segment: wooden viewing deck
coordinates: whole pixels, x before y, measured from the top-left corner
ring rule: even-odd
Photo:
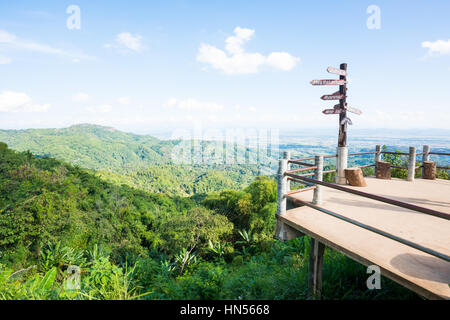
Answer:
[[[287,211],[278,216],[279,221],[313,238],[326,246],[341,252],[347,256],[364,265],[376,265],[380,267],[381,274],[429,299],[450,299],[450,263],[431,255],[332,216],[306,206],[292,208],[288,198]],[[450,221],[445,219],[429,215],[333,189],[322,187],[322,202],[321,207],[357,221],[450,256]],[[413,182],[399,179],[384,180],[366,177],[367,187],[346,187],[389,198],[450,214],[450,180],[431,180],[417,179]],[[311,203],[313,190],[289,196]]]
[[[450,167],[438,167],[436,162],[430,161],[430,155],[441,155],[450,156],[450,153],[431,152],[429,146],[425,145],[422,153],[416,153],[416,147],[409,147],[409,153],[382,151],[381,145],[377,145],[374,152],[367,152],[348,154],[347,147],[338,147],[336,154],[297,159],[290,159],[290,153],[286,151],[278,162],[277,223],[276,235],[279,240],[283,241],[306,235],[311,236],[311,245],[309,265],[309,297],[315,299],[321,297],[323,253],[326,246],[340,252],[366,266],[377,265],[382,274],[426,298],[433,299],[450,299],[450,180],[436,179],[436,167],[450,171]],[[374,154],[375,162],[361,167],[375,167],[376,177],[363,177],[361,170],[357,168],[347,169],[347,156]],[[381,161],[382,155],[391,154],[408,157],[408,161],[401,166],[392,166],[389,162]],[[390,167],[407,169],[407,180],[391,179]],[[336,170],[323,170],[323,159],[336,157]],[[336,173],[335,183],[323,182],[323,174]],[[303,189],[290,190],[290,180],[309,186]],[[414,179],[420,168],[423,179]],[[422,163],[417,163],[417,156],[422,156]],[[291,168],[291,166],[304,166],[304,168]],[[314,160],[314,163],[304,162]]]

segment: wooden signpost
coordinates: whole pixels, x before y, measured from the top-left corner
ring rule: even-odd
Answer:
[[[324,80],[312,80],[310,83],[313,85],[344,85],[345,83],[345,81],[344,80],[326,79]]]
[[[320,98],[323,100],[340,100],[345,98],[345,96],[338,91],[334,93],[329,95],[324,95]]]
[[[355,114],[360,115],[362,114],[362,111],[356,108],[349,107],[346,105],[344,106],[346,110]]]
[[[332,67],[328,67],[327,70],[329,73],[338,74],[336,75],[346,76],[346,70],[338,69]]]
[[[322,112],[322,113],[327,114],[339,114],[343,112],[345,112],[341,109],[324,109]]]
[[[320,98],[323,100],[339,100],[339,104],[335,105],[333,109],[326,109],[321,112],[327,115],[332,114],[339,114],[339,126],[338,147],[346,147],[347,139],[347,125],[352,125],[351,119],[347,117],[347,111],[358,115],[362,114],[361,110],[354,108],[348,107],[346,102],[347,84],[347,64],[341,64],[339,69],[331,67],[327,67],[327,72],[334,74],[339,75],[339,79],[335,79],[313,80],[310,83],[313,85],[339,85],[339,91],[332,94],[324,95]]]

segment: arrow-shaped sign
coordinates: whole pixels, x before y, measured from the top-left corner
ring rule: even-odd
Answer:
[[[325,114],[339,114],[345,111],[343,109],[339,109],[335,108],[333,109],[324,109],[322,112]]]
[[[354,108],[346,106],[345,109],[350,112],[354,113],[358,115],[361,115],[362,113],[362,111],[356,108]]]
[[[358,115],[361,115],[362,113],[362,111],[356,108],[349,107],[346,105],[345,104],[344,109],[345,109],[350,112],[354,113]],[[337,104],[333,107],[336,108],[340,108],[340,104]]]
[[[339,91],[336,92],[330,95],[324,95],[320,98],[323,100],[340,100],[345,98],[345,95],[340,93]]]
[[[344,80],[326,79],[322,80],[312,80],[310,83],[313,85],[343,85],[347,82]]]
[[[346,76],[346,71],[344,70],[339,69],[331,67],[328,67],[327,70],[329,73],[338,74],[336,75]]]
[[[341,121],[341,123],[339,124],[343,125],[347,123],[350,125],[352,125],[352,122],[350,118],[346,117]]]

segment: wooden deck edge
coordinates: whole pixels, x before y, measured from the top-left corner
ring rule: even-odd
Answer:
[[[308,236],[312,237],[321,242],[327,246],[341,253],[355,261],[365,266],[375,265],[377,264],[331,241],[297,224],[292,221],[287,219],[282,215],[277,215],[278,219],[295,229],[296,229]],[[405,287],[414,292],[427,299],[434,300],[448,300],[449,298],[436,294],[424,288],[419,286],[412,282],[395,274],[390,271],[379,266],[381,271],[381,275],[386,277]]]

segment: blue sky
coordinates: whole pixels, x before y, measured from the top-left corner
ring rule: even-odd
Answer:
[[[309,80],[335,78],[325,70],[329,66],[338,67],[342,61],[348,64],[349,81],[348,104],[363,111],[362,116],[352,115],[353,128],[450,128],[450,34],[450,1],[199,1],[0,1],[0,128],[61,127],[86,122],[112,126],[123,130],[149,133],[196,125],[219,128],[332,128],[337,126],[336,115],[322,115],[322,109],[333,107],[334,103],[320,100],[321,95],[334,92],[337,88],[330,86],[310,86]],[[72,15],[66,12],[70,4],[80,8],[80,29],[68,29],[66,20]],[[367,20],[373,15],[366,8],[375,4],[380,10],[380,29],[368,29]]]

